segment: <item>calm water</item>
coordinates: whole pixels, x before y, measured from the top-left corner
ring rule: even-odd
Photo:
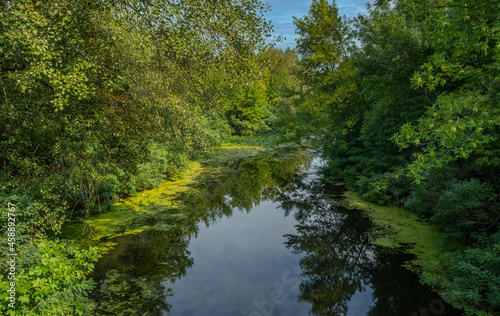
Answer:
[[[91,297],[98,303],[102,314],[115,315],[243,315],[248,316],[299,315],[459,315],[426,288],[420,285],[416,276],[400,265],[412,256],[385,250],[370,244],[372,223],[358,211],[341,207],[339,202],[343,188],[323,182],[317,172],[322,160],[297,152],[289,152],[241,160],[227,165],[224,171],[206,175],[192,190],[178,197],[182,207],[168,210],[150,219],[148,224],[157,228],[132,236],[116,238],[117,245],[114,250],[99,261],[93,277],[98,283],[98,288]]]

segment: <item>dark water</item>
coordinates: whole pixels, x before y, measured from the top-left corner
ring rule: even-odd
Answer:
[[[243,315],[247,316],[294,315],[460,315],[419,283],[417,276],[400,265],[413,257],[370,244],[372,223],[361,212],[340,206],[342,188],[323,182],[316,172],[322,161],[299,152],[289,152],[233,162],[223,171],[206,176],[190,191],[179,197],[182,207],[165,211],[160,215],[150,219],[151,226],[163,227],[157,223],[168,223],[165,228],[146,231],[137,235],[117,238],[118,247],[100,260],[92,277],[99,283],[92,297],[99,307],[101,315]]]

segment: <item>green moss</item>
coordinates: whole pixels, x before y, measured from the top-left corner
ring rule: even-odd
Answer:
[[[376,238],[372,243],[387,247],[395,248],[403,246],[412,245],[406,250],[414,254],[419,257],[433,253],[438,251],[437,243],[438,239],[438,233],[436,228],[425,222],[409,211],[401,208],[388,207],[380,206],[363,200],[354,192],[348,191],[344,193],[348,206],[363,210],[373,221],[377,227]]]

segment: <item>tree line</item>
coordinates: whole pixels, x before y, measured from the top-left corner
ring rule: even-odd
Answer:
[[[345,182],[347,188],[359,192],[363,198],[380,204],[406,207],[439,228],[443,254],[419,259],[421,280],[438,291],[445,300],[469,315],[494,315],[500,308],[500,289],[499,174],[500,90],[499,1],[476,1],[454,0],[416,1],[411,0],[379,1],[367,6],[367,14],[350,19],[340,17],[334,1],[314,0],[307,16],[293,19],[298,33],[297,48],[300,60],[296,73],[304,87],[294,106],[296,110],[288,119],[293,123],[288,126],[284,139],[313,145],[320,148],[329,162],[325,172],[329,179]]]
[[[296,85],[289,75],[289,63],[295,63],[295,51],[276,49],[266,43],[273,26],[263,17],[269,6],[258,0],[221,1],[145,0],[7,0],[0,2],[0,166],[0,204],[16,206],[15,241],[8,245],[6,212],[2,211],[0,255],[5,259],[10,248],[17,253],[16,270],[16,314],[84,315],[95,307],[85,296],[95,286],[86,276],[99,256],[95,249],[79,250],[58,239],[62,227],[68,221],[109,211],[115,200],[158,185],[187,166],[189,160],[208,154],[229,135],[249,135],[274,131],[279,109],[289,101],[282,92],[292,90]],[[6,295],[1,298],[0,310],[7,315],[14,315]],[[11,286],[6,274],[2,273],[1,293],[6,293]],[[8,272],[8,263],[2,259],[0,269]]]
[[[265,44],[273,29],[263,16],[269,7],[259,0],[220,1],[144,0],[9,0],[0,2],[0,200],[3,205],[16,204],[17,314],[83,315],[96,307],[84,296],[95,287],[87,277],[99,255],[95,249],[77,250],[57,238],[64,223],[110,210],[115,200],[158,185],[187,166],[189,160],[208,154],[229,135],[281,134],[282,140],[319,148],[329,163],[324,172],[329,179],[342,181],[366,199],[380,204],[406,207],[440,229],[442,254],[420,259],[422,281],[436,289],[447,302],[471,315],[492,315],[500,308],[499,149],[499,1],[438,0],[434,1],[378,0],[367,7],[367,14],[350,19],[340,17],[335,2],[314,0],[307,16],[293,20],[299,36],[296,49],[281,50]],[[0,222],[1,257],[8,253],[7,220]],[[12,314],[6,296],[0,305],[2,312]],[[3,273],[0,289],[5,294],[10,285]],[[7,272],[7,262],[1,261],[0,268]]]

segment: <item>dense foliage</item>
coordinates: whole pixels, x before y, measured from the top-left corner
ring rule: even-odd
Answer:
[[[253,61],[253,68],[258,70],[258,73],[254,74],[251,81],[235,86],[231,93],[227,95],[223,102],[226,109],[225,116],[232,130],[232,135],[241,135],[246,136],[280,131],[280,120],[284,113],[289,111],[292,104],[300,89],[298,80],[292,72],[297,63],[297,58],[295,50],[291,49],[282,50],[271,47],[258,53]]]
[[[266,102],[277,93],[276,76],[280,76],[280,52],[274,51],[273,66],[265,67],[257,61],[256,51],[266,51],[265,38],[270,36],[271,26],[263,17],[268,7],[259,0],[207,1],[118,0],[114,1],[56,0],[8,0],[0,2],[0,166],[0,199],[2,206],[2,220],[0,227],[2,239],[0,256],[7,257],[8,202],[16,206],[17,300],[17,312],[56,315],[84,314],[93,307],[82,297],[94,286],[84,278],[97,258],[94,251],[75,250],[55,238],[67,220],[107,211],[112,203],[120,198],[157,185],[184,167],[190,159],[211,151],[230,130],[224,114],[233,108],[226,104],[227,98],[246,86],[246,100],[233,106],[248,109],[241,115],[252,123],[263,119],[261,111],[268,111]],[[7,287],[7,263],[2,259],[2,290]],[[0,309],[4,313],[14,313],[7,307],[8,299],[4,295]],[[262,70],[278,73],[257,75]]]
[[[422,1],[378,1],[372,6],[368,5],[368,13],[349,20],[339,17],[336,4],[323,0],[314,0],[308,15],[295,21],[299,38],[297,48],[300,58],[299,76],[307,87],[302,93],[295,117],[287,132],[286,139],[319,145],[329,162],[326,172],[332,180],[340,180],[367,199],[382,204],[405,206],[439,227],[445,251],[441,258],[425,258],[421,260],[423,282],[435,287],[447,301],[471,315],[493,315],[500,307],[499,225],[500,211],[499,205],[500,167],[499,161],[500,89],[499,2],[450,0]]]
[[[402,205],[440,228],[444,250],[441,256],[421,259],[422,281],[436,288],[445,300],[472,315],[493,315],[500,307],[499,158],[500,90],[500,1],[430,0],[381,0],[368,7],[368,14],[349,20],[340,17],[335,2],[313,0],[308,16],[294,19],[299,37],[296,48],[283,51],[264,44],[272,29],[263,16],[268,7],[259,0],[184,1],[142,0],[7,0],[0,3],[0,205],[4,205],[0,224],[1,256],[6,258],[9,247],[16,251],[17,314],[81,315],[97,309],[85,296],[95,285],[86,278],[98,256],[95,249],[79,250],[57,238],[65,221],[107,211],[115,200],[155,186],[185,167],[189,160],[208,153],[228,135],[260,135],[278,131],[284,133],[283,140],[320,147],[329,164],[325,171],[330,179],[342,181],[365,198],[381,204]],[[130,285],[110,272],[105,289],[128,292]],[[7,205],[15,205],[15,243],[8,246],[9,216]],[[1,261],[3,293],[10,288],[7,278],[8,261]],[[5,296],[0,307],[1,312],[13,314]],[[146,288],[145,280],[137,279],[132,287]],[[102,313],[114,313],[113,308],[96,307]]]

